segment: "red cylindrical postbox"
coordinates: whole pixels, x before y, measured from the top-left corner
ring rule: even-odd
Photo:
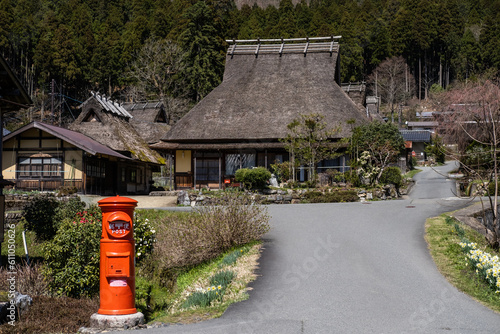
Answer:
[[[102,235],[100,243],[100,307],[97,314],[110,315],[124,315],[136,313],[135,302],[135,244],[133,234],[133,216],[134,210],[137,205],[137,201],[126,197],[117,196],[104,199],[98,202],[102,212]]]

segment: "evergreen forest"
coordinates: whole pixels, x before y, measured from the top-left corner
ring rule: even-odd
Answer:
[[[168,49],[182,50],[182,66],[170,75],[169,82],[161,93],[172,97],[181,96],[194,104],[221,82],[228,39],[282,38],[341,35],[341,78],[343,82],[365,81],[376,67],[386,59],[397,56],[403,57],[421,90],[417,97],[425,98],[427,89],[436,83],[444,88],[455,80],[465,80],[483,75],[496,76],[500,65],[500,0],[313,0],[294,3],[290,0],[281,0],[278,7],[270,6],[263,8],[256,5],[250,6],[229,0],[105,0],[0,0],[0,52],[8,61],[32,96],[36,106],[41,107],[55,89],[75,103],[83,101],[90,96],[90,90],[101,92],[118,99],[135,98],[130,88],[137,84],[138,77],[130,74],[147,45],[169,42]],[[151,92],[146,98],[158,98],[158,93]]]

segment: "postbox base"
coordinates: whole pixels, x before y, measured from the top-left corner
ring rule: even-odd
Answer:
[[[105,329],[110,328],[123,328],[125,327],[130,328],[144,323],[144,315],[140,312],[136,312],[136,313],[124,315],[106,315],[95,313],[91,316],[90,321],[90,326],[93,328]]]
[[[103,315],[127,315],[134,314],[138,311],[137,310],[136,308],[124,309],[113,310],[113,309],[108,310],[108,309],[99,308],[98,312],[96,313]]]

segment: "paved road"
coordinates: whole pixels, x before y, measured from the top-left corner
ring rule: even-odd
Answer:
[[[272,218],[272,229],[266,236],[258,279],[253,284],[249,300],[231,306],[221,318],[196,324],[138,331],[150,334],[163,333],[460,333],[500,333],[500,316],[474,301],[451,286],[438,272],[429,254],[424,238],[424,219],[467,205],[465,201],[454,198],[454,183],[439,175],[454,167],[448,165],[437,169],[426,168],[415,177],[416,185],[407,200],[341,204],[277,205],[268,207]]]

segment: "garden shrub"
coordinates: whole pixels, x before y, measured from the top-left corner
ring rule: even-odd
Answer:
[[[78,213],[84,211],[85,207],[85,203],[78,197],[71,197],[67,200],[60,201],[58,206],[55,211],[53,218],[53,223],[56,228],[57,229],[63,220],[68,219],[72,219],[76,217]]]
[[[418,161],[417,158],[412,156],[409,161],[409,168],[410,170],[414,170],[418,165]]]
[[[263,167],[259,167],[255,168],[243,168],[236,171],[235,176],[235,181],[243,183],[244,187],[248,189],[261,189],[266,187],[268,181],[271,177],[271,173],[267,169]]]
[[[489,182],[488,187],[488,194],[486,195],[493,196],[495,195],[495,181],[493,180]],[[500,191],[500,183],[499,185],[499,193]]]
[[[276,161],[275,162],[275,163],[270,165],[270,166],[278,181],[279,182],[285,182],[289,180],[291,175],[290,174],[290,168],[291,166],[289,161],[282,162]]]
[[[99,251],[102,228],[102,215],[99,206],[91,206],[87,211],[77,212],[75,215],[77,219],[68,218],[63,220],[55,236],[52,241],[43,246],[43,250],[46,261],[45,276],[50,282],[50,291],[76,298],[83,296],[94,296],[99,290],[99,267],[100,255]],[[154,245],[156,233],[148,219],[144,219],[139,215],[134,216],[134,235],[136,251],[136,260],[139,261],[152,252]],[[76,200],[72,205],[60,207],[68,212],[78,206]]]
[[[352,171],[344,173],[345,180],[349,183],[355,187],[360,187],[362,184],[361,180],[358,174],[354,171]]]
[[[134,213],[134,236],[136,257],[136,261],[139,262],[152,252],[156,241],[156,232],[150,223],[148,218],[143,218],[139,213]]]
[[[55,196],[52,194],[36,194],[35,196],[31,197],[28,203],[23,210],[23,216],[26,221],[25,226],[27,230],[34,232],[39,240],[51,240],[56,233],[57,229],[57,225],[54,219],[59,203]]]
[[[383,170],[380,180],[380,181],[385,184],[392,184],[396,186],[398,188],[402,185],[403,177],[402,177],[400,169],[397,167],[388,167]]]
[[[52,239],[56,233],[62,221],[67,218],[73,219],[78,212],[82,211],[85,207],[85,203],[82,202],[79,197],[72,197],[67,200],[58,200],[54,194],[49,193],[47,194],[37,194],[31,198],[23,211],[23,216],[26,222],[25,225],[26,229],[35,233],[37,238],[44,241]]]
[[[79,219],[65,219],[58,230],[52,241],[45,244],[43,248],[46,265],[44,269],[44,274],[49,280],[49,286],[52,292],[58,294],[76,298],[84,296],[94,296],[99,290],[99,254],[100,238],[102,230],[101,225],[102,218],[100,209],[96,206],[92,206],[88,210],[78,214]]]

